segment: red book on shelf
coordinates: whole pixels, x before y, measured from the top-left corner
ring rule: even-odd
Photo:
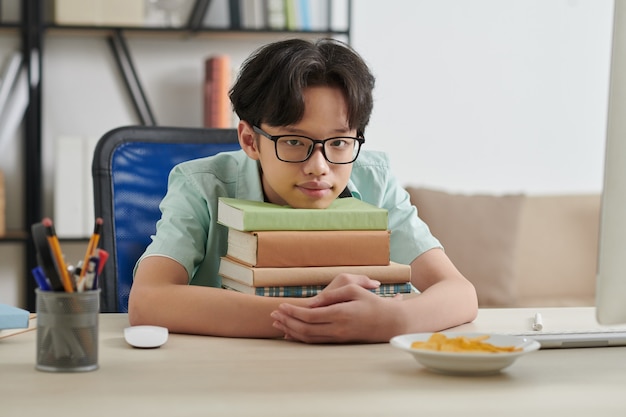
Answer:
[[[228,128],[232,127],[232,113],[228,93],[231,81],[231,68],[229,55],[217,55],[206,58],[205,65],[204,102],[204,127],[219,128]]]

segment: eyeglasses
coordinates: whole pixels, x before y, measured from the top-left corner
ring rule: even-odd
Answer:
[[[357,159],[361,146],[365,140],[364,138],[350,137],[334,137],[321,140],[313,139],[305,136],[293,135],[271,135],[257,126],[253,126],[253,130],[274,142],[276,155],[278,159],[284,162],[288,162],[297,163],[306,161],[310,158],[316,145],[321,144],[322,154],[327,161],[334,164],[348,164],[353,162]]]

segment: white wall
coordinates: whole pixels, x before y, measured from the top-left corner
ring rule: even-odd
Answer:
[[[375,111],[366,134],[368,147],[389,152],[395,173],[405,185],[422,185],[464,192],[597,192],[601,190],[613,1],[603,0],[353,0],[352,43],[371,66],[377,78]],[[117,126],[138,123],[104,37],[51,33],[44,38],[43,115],[45,214],[53,216],[54,141],[61,135],[96,137]],[[229,53],[236,67],[255,48],[278,37],[264,36],[253,39],[239,36],[176,38],[169,36],[131,35],[128,44],[159,124],[201,126],[203,59],[214,53]],[[0,146],[0,168],[7,172],[8,228],[20,229],[23,219],[20,133],[14,142]],[[31,278],[23,271],[21,245],[2,243],[0,249],[0,302],[15,304],[20,298],[21,280]],[[19,48],[19,37],[4,33],[0,37],[0,63],[13,48]]]
[[[383,2],[376,0],[359,0],[354,2],[353,44],[367,60],[377,76],[376,107],[366,136],[367,146],[388,151],[394,164],[394,170],[404,184],[423,185],[459,191],[524,192],[536,193],[601,191],[606,117],[609,62],[613,2],[608,0],[396,0]]]

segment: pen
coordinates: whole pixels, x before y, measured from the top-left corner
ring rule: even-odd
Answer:
[[[63,286],[66,292],[70,293],[74,292],[70,277],[65,263],[58,239],[56,235],[52,221],[50,218],[43,218],[42,223],[46,229],[48,241],[57,265]]]
[[[52,291],[63,291],[64,289],[61,277],[52,253],[52,250],[48,241],[46,227],[40,222],[31,225],[32,236],[37,252],[37,262],[43,271],[43,274],[47,279],[50,285]]]
[[[82,282],[85,278],[85,276],[89,260],[93,256],[99,241],[103,221],[100,217],[96,219],[94,229],[91,237],[89,241],[87,249],[84,257],[83,262],[79,278],[79,283],[83,286]]]
[[[41,266],[38,266],[34,268],[33,267],[32,272],[33,276],[40,290],[45,291],[50,291],[51,287],[45,275]]]
[[[93,291],[94,290],[98,288],[98,280],[103,270],[105,264],[109,257],[109,253],[106,250],[102,249],[98,249],[98,256],[97,254],[98,262],[97,269],[95,275],[92,286]]]
[[[532,329],[536,331],[540,331],[543,329],[543,325],[541,313],[536,313],[534,317],[533,322]]]
[[[105,264],[109,257],[109,253],[105,250],[103,249],[99,249],[98,251],[99,263],[97,271],[96,277],[100,275],[101,274]]]
[[[79,291],[91,290],[95,289],[93,287],[96,276],[98,265],[98,257],[93,256],[89,258],[88,265],[85,267],[86,271],[85,278],[79,282]]]

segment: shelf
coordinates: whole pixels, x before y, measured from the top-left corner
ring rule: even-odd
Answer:
[[[142,111],[143,92],[124,38],[147,36],[157,39],[161,37],[179,37],[183,39],[199,38],[224,39],[274,38],[287,36],[302,37],[338,37],[350,44],[351,10],[351,0],[346,1],[346,30],[333,30],[311,31],[307,30],[228,28],[193,27],[123,26],[61,25],[45,21],[44,17],[47,0],[24,0],[19,2],[21,9],[21,17],[19,22],[0,22],[0,33],[20,36],[24,61],[32,81],[29,87],[29,105],[24,118],[24,170],[25,174],[24,213],[23,231],[12,231],[0,239],[0,244],[17,242],[24,245],[26,254],[24,261],[26,270],[31,270],[36,264],[36,250],[28,232],[30,225],[41,219],[43,194],[42,185],[43,172],[42,165],[42,93],[41,78],[33,77],[43,73],[42,59],[44,47],[44,36],[70,35],[75,36],[100,36],[107,37],[119,66],[125,69],[122,73],[128,88],[136,92],[131,95],[143,124],[156,123],[148,112]],[[25,289],[27,309],[34,309],[34,280],[27,280]],[[61,242],[76,243],[87,242],[88,237],[80,238],[60,238]],[[328,13],[328,26],[333,21]],[[208,4],[206,0],[196,4]]]
[[[79,26],[57,25],[52,24],[44,26],[48,35],[74,35],[79,36],[86,35],[109,36],[117,32],[122,32],[127,36],[131,36],[135,37],[144,35],[149,37],[160,36],[165,36],[169,37],[176,36],[183,38],[213,37],[217,36],[233,38],[249,36],[266,36],[270,37],[280,35],[307,36],[317,36],[321,37],[334,36],[343,36],[349,39],[349,30],[331,31],[305,31],[265,29],[239,29],[235,30],[224,28],[204,28],[196,30],[191,30],[184,27],[150,27],[128,26],[124,27],[108,26]]]
[[[23,231],[7,231],[5,235],[1,237],[0,238],[0,244],[5,243],[9,243],[22,242],[26,241],[29,237],[29,234]]]
[[[204,27],[197,29],[193,29],[183,26],[178,27],[164,26],[138,26],[94,25],[61,25],[53,23],[44,24],[44,29],[61,30],[109,31],[114,30],[156,32],[249,32],[256,33],[260,32],[277,33],[343,33],[347,34],[349,30],[335,30],[330,28],[326,30],[298,30],[263,28],[259,29],[245,28],[239,28],[235,29],[229,28],[222,28]],[[20,24],[15,24],[12,26],[18,28]]]

